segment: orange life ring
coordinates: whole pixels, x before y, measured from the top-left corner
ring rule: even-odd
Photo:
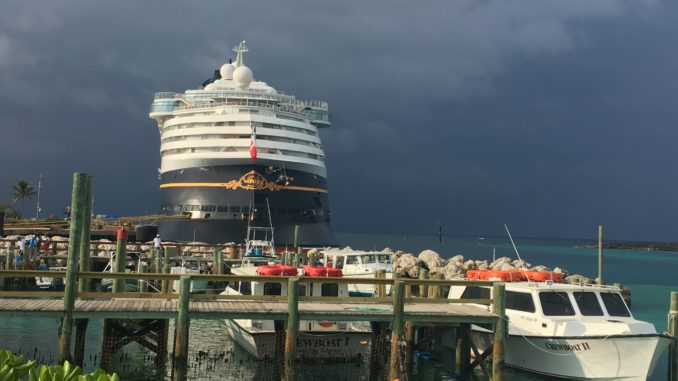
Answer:
[[[550,272],[528,271],[527,274],[527,279],[531,281],[539,282],[548,281],[558,282],[562,282],[563,277],[563,273]]]
[[[474,269],[470,269],[466,271],[466,278],[471,279],[479,279],[479,275],[481,270]]]
[[[279,267],[281,270],[283,276],[294,276],[298,274],[298,271],[296,267],[288,265],[279,265]]]
[[[258,275],[273,276],[281,275],[283,271],[283,270],[280,265],[263,265],[265,266],[261,266],[257,267],[256,271]]]
[[[317,277],[324,276],[322,277],[327,276],[327,274],[328,268],[324,267],[306,265],[306,266],[303,267],[304,273],[306,276]]]
[[[498,279],[505,282],[514,282],[523,281],[526,279],[524,271],[518,270],[491,270],[467,270],[467,278],[471,279],[486,280],[491,280]]]

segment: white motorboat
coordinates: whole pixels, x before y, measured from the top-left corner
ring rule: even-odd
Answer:
[[[387,279],[392,278],[392,253],[372,251],[356,251],[348,249],[326,249],[321,252],[322,260],[323,264],[327,267],[341,269],[345,278],[374,278],[376,270],[385,270]],[[370,284],[349,284],[349,296],[373,296],[375,292],[375,286]],[[386,293],[390,293],[390,284],[386,288]]]
[[[299,324],[296,355],[298,358],[328,361],[334,360],[343,361],[357,360],[366,355],[371,333],[368,322],[307,321],[301,320]],[[281,341],[276,342],[276,337],[281,340],[280,329],[276,335],[275,322],[270,320],[234,319],[225,321],[229,336],[249,353],[258,359],[275,358],[277,347],[281,345]],[[239,282],[228,286],[222,295],[287,295],[287,278],[282,278],[280,282],[270,281],[255,281]],[[326,282],[318,283],[302,278],[299,288],[300,296],[348,296],[348,287],[344,284]],[[297,275],[297,269],[291,266],[272,265],[262,266],[245,265],[231,269],[232,275],[257,276],[286,275]],[[317,267],[320,271],[316,274],[309,271],[304,274],[309,277],[319,275],[323,268]],[[340,275],[340,271],[331,268],[335,276]],[[322,280],[327,280],[326,268]]]
[[[657,333],[654,326],[650,323],[635,319],[624,301],[618,287],[556,283],[552,281],[519,281],[505,283],[506,315],[508,319],[508,338],[505,342],[505,362],[508,366],[536,373],[565,378],[583,380],[621,380],[636,381],[645,380],[650,376],[659,357],[671,341],[669,335]],[[484,299],[491,297],[491,287],[473,286],[455,286],[450,289],[449,298],[460,299]],[[479,348],[490,348],[493,332],[478,326],[473,326],[473,336]]]
[[[191,275],[205,273],[209,273],[206,269],[206,262],[204,258],[198,257],[188,257],[183,256],[177,257],[170,258],[170,262],[175,264],[170,267],[170,274],[176,274]],[[196,279],[192,279],[190,291],[192,293],[201,293],[207,291],[208,281],[206,280]],[[175,280],[173,283],[173,290],[175,293],[179,293],[179,280]]]

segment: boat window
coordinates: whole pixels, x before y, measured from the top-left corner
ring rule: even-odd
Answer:
[[[346,264],[349,265],[354,265],[358,264],[358,257],[354,256],[347,256],[346,259]]]
[[[485,287],[469,286],[465,288],[465,289],[461,296],[461,299],[490,299],[490,289]]]
[[[228,212],[228,207],[226,206],[217,206],[217,212]]]
[[[619,294],[615,293],[609,293],[601,293],[601,297],[609,315],[612,316],[626,317],[630,317],[630,313],[623,300]]]
[[[306,296],[306,285],[304,284],[300,284],[299,286],[299,290],[298,295],[301,296]]]
[[[568,294],[565,292],[540,292],[539,295],[544,315],[549,316],[570,316],[575,315],[575,312],[569,298]]]
[[[239,292],[243,295],[251,295],[251,283],[249,282],[241,282]]]
[[[342,269],[344,265],[344,257],[340,256],[337,258],[336,259],[335,264],[335,268],[340,269]]]
[[[594,292],[574,292],[573,295],[581,313],[585,316],[603,316],[604,314],[600,305],[597,297]]]
[[[362,260],[362,264],[376,263],[376,256],[374,255],[362,255],[361,258]]]
[[[266,295],[281,295],[281,284],[279,283],[265,283],[264,285],[264,289],[263,294]]]
[[[323,283],[321,287],[321,296],[338,296],[338,284],[336,283]]]
[[[387,264],[391,262],[391,256],[389,255],[378,255],[378,261],[379,263],[383,263]]]
[[[536,309],[532,297],[531,293],[518,292],[510,291],[505,291],[505,298],[506,308],[509,309],[533,313]]]
[[[232,206],[230,206],[230,211],[235,213],[240,212],[240,206],[234,205]]]

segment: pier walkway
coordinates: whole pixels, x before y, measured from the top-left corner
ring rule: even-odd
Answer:
[[[146,299],[138,298],[116,298],[100,300],[76,300],[73,312],[73,318],[98,318],[164,319],[175,318],[178,312],[178,299]],[[190,300],[188,310],[190,317],[197,319],[251,319],[286,320],[288,316],[288,303],[271,301],[225,300]],[[298,316],[300,320],[370,321],[391,322],[394,316],[393,305],[384,303],[348,303],[306,302],[300,301],[298,305]],[[403,320],[414,322],[439,323],[495,323],[497,316],[480,307],[467,305],[435,303],[406,303],[404,307]],[[0,300],[0,317],[62,317],[64,312],[64,302],[62,298],[14,298]]]

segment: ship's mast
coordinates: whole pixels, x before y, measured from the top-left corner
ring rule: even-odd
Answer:
[[[246,42],[244,39],[240,44],[232,49],[233,51],[237,53],[236,61],[234,65],[237,68],[241,66],[243,66],[243,53],[247,52],[249,51],[247,47],[246,46]]]
[[[40,204],[40,199],[42,184],[43,179],[43,175],[41,174],[40,174],[38,182],[37,200],[36,213],[36,220],[40,219],[39,218],[39,215],[41,211]]]

